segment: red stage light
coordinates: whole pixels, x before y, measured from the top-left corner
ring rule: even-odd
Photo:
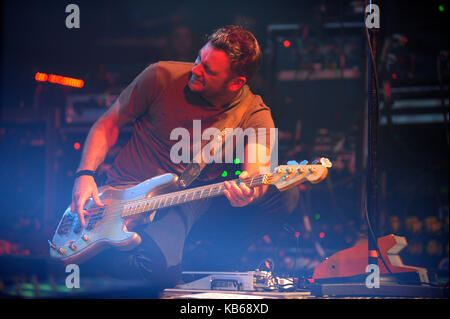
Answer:
[[[325,233],[323,232],[322,231],[319,235],[320,238],[324,238],[325,237]]]
[[[47,81],[48,77],[48,75],[44,73],[38,73],[40,72],[36,73],[35,77],[36,81],[40,81],[42,82]]]
[[[288,48],[289,46],[290,48],[291,42],[287,40],[286,40],[283,42],[284,47]]]
[[[294,233],[294,236],[297,238],[301,237],[300,236],[300,231],[299,233],[298,231]]]
[[[73,146],[75,150],[79,150],[81,148],[81,144],[77,142],[75,142]]]
[[[47,75],[46,73],[42,73],[38,72],[35,76],[36,81],[40,81],[43,82],[47,81],[53,83],[59,84],[61,85],[74,87],[81,88],[84,86],[84,81],[80,79],[78,79],[67,77],[51,74]]]
[[[390,99],[391,97],[391,87],[390,82],[384,82],[384,93],[387,99]]]
[[[271,238],[269,237],[271,236],[265,235],[264,234],[263,239],[266,244],[271,244],[272,242]]]

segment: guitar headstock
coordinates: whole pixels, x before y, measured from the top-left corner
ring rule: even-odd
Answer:
[[[326,178],[329,169],[332,165],[328,158],[319,158],[310,164],[306,161],[299,163],[290,160],[286,165],[277,166],[267,179],[267,184],[273,184],[281,191],[285,190],[307,181],[313,184],[319,183]]]

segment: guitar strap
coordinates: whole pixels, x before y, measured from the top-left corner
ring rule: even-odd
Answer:
[[[197,153],[192,162],[188,164],[183,172],[180,177],[179,183],[181,187],[186,188],[200,175],[201,171],[205,168],[206,164],[202,159],[201,154],[202,150],[206,143],[203,143],[201,148],[198,154]],[[213,137],[208,143],[214,143],[211,148],[214,150],[219,148],[217,147],[222,147],[222,142],[226,135],[226,129],[222,129],[220,135]]]

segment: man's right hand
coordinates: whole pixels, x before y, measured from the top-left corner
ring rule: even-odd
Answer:
[[[84,207],[86,202],[89,198],[93,199],[95,204],[99,206],[104,206],[99,197],[98,189],[95,181],[93,177],[86,175],[78,177],[75,181],[72,193],[72,198],[71,211],[77,213],[81,224],[83,227],[86,225],[84,217],[85,212]]]

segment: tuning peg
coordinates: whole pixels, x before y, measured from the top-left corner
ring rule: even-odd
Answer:
[[[299,165],[299,163],[293,160],[289,160],[291,161],[288,161],[286,165]]]
[[[332,167],[332,165],[331,161],[327,158],[320,158],[320,162],[323,166],[328,168]]]
[[[301,161],[299,165],[308,165],[308,161],[307,160],[303,160],[302,163]]]
[[[299,167],[297,169],[297,173],[299,173],[303,175],[305,174],[305,172],[303,168]]]
[[[290,175],[294,173],[294,169],[290,167],[287,167],[286,169],[286,173],[290,174]]]
[[[309,172],[313,175],[317,175],[316,169],[313,167],[309,167]]]

